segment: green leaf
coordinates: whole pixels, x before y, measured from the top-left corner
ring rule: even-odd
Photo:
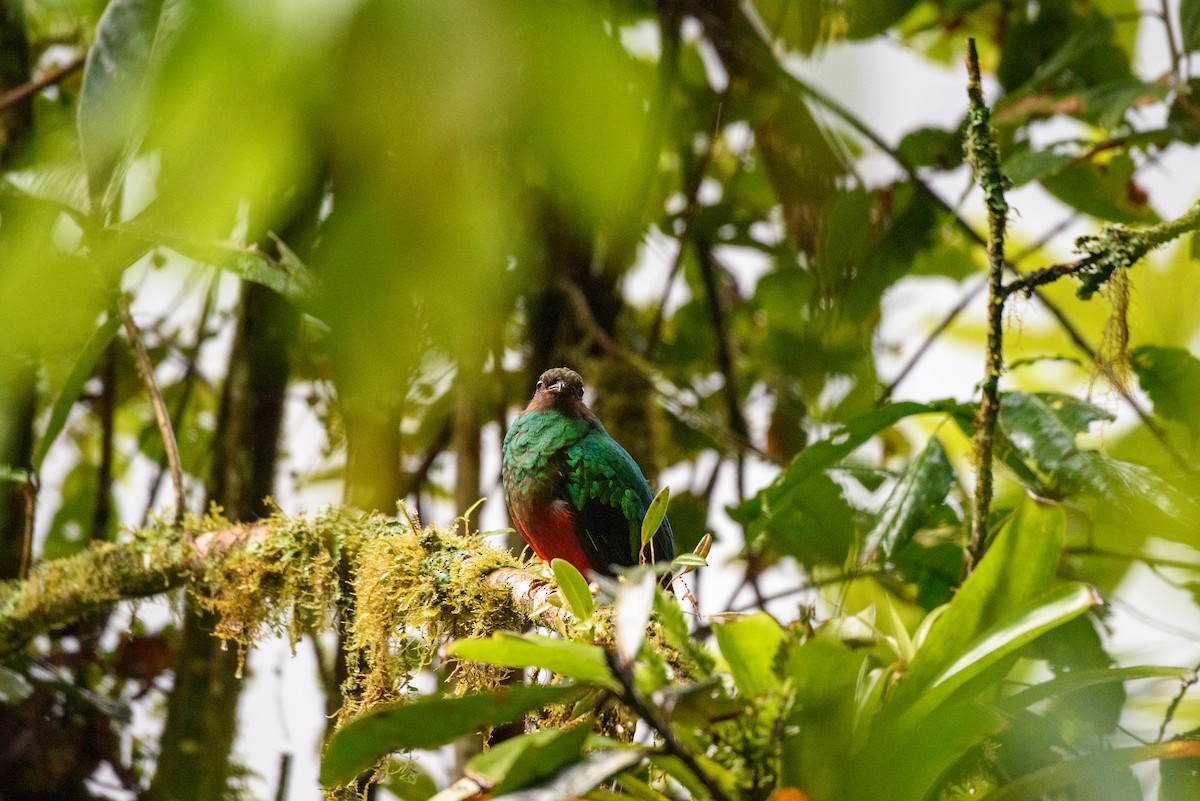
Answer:
[[[590,622],[595,612],[595,602],[587,581],[578,570],[570,563],[562,559],[554,558],[551,563],[551,567],[558,585],[572,612],[576,618],[583,622]]]
[[[729,665],[735,684],[741,693],[750,697],[765,695],[778,687],[780,681],[775,671],[775,660],[780,647],[786,638],[786,632],[774,618],[764,612],[757,612],[730,622],[714,624],[714,631],[721,654]]]
[[[591,752],[558,773],[554,778],[539,786],[493,797],[494,801],[569,801],[585,794],[643,759],[644,751],[629,749],[614,749]]]
[[[1051,194],[1072,208],[1094,217],[1123,224],[1146,224],[1158,222],[1159,218],[1149,204],[1145,194],[1134,182],[1134,162],[1128,155],[1121,153],[1113,156],[1107,163],[1087,161],[1044,177],[1040,182]]]
[[[33,688],[29,681],[21,674],[0,664],[0,704],[15,705],[27,698],[33,692]]]
[[[913,703],[928,690],[936,678],[947,670],[975,640],[999,621],[1016,613],[1047,591],[1056,574],[1066,530],[1065,514],[1059,506],[1026,500],[997,536],[983,559],[930,630],[909,668],[897,683],[892,704],[899,708]]]
[[[1049,698],[1058,698],[1081,689],[1108,683],[1151,678],[1173,678],[1190,683],[1196,680],[1195,673],[1188,668],[1151,665],[1122,668],[1103,668],[1067,673],[1015,693],[1003,699],[998,705],[1003,709],[1023,709]]]
[[[94,208],[105,208],[114,200],[127,168],[143,137],[150,78],[176,28],[180,4],[174,0],[111,0],[97,24],[94,41],[87,54],[77,113],[80,151],[87,168],[89,191]]]
[[[324,786],[346,784],[392,751],[436,748],[459,737],[520,718],[530,712],[551,704],[571,703],[586,692],[585,688],[568,685],[529,685],[508,687],[494,691],[458,697],[427,698],[377,709],[352,719],[331,737],[322,761],[320,780]]]
[[[476,756],[466,766],[466,774],[492,789],[493,796],[520,789],[550,777],[571,763],[579,760],[591,727],[585,723],[565,730],[546,730],[531,732],[503,742]]]
[[[882,558],[886,559],[908,542],[932,510],[945,499],[954,483],[955,473],[937,436],[931,437],[925,448],[908,466],[880,511],[872,528],[865,538],[864,554],[868,560],[873,559],[876,551],[881,551]]]
[[[1012,183],[1015,188],[1030,182],[1040,180],[1048,176],[1056,174],[1073,161],[1075,157],[1047,150],[1035,151],[1027,148],[1016,151],[1004,161],[1001,168],[1003,173]]]
[[[1200,395],[1200,360],[1183,348],[1153,346],[1142,346],[1134,349],[1129,357],[1140,386],[1147,394],[1153,404],[1155,413],[1165,419],[1180,422],[1188,429],[1194,445],[1200,438],[1200,403],[1196,403]]]
[[[1183,49],[1188,52],[1200,50],[1200,0],[1181,0],[1179,10],[1179,26]]]
[[[610,672],[602,647],[584,643],[534,634],[519,635],[508,632],[496,632],[488,639],[463,639],[446,646],[449,654],[461,658],[489,664],[520,668],[529,667],[548,670],[558,675],[574,679],[579,682],[615,689],[620,686]]]
[[[988,794],[983,795],[979,801],[1031,801],[1048,797],[1056,791],[1082,782],[1102,771],[1152,760],[1190,759],[1200,756],[1200,740],[1189,739],[1129,747],[1104,750],[1050,765],[1020,777]]]
[[[414,761],[401,775],[392,775],[380,783],[382,787],[402,801],[427,801],[438,793],[437,785],[434,779]]]
[[[0,464],[0,481],[23,483],[29,479],[29,475],[27,471],[19,468],[16,468],[6,464]]]
[[[1161,761],[1159,766],[1160,784],[1157,801],[1194,801],[1200,797],[1200,757],[1185,756]]]
[[[950,701],[957,691],[996,665],[1013,656],[1021,648],[1042,634],[1068,622],[1101,602],[1092,587],[1078,583],[1070,583],[1051,591],[1027,607],[1001,620],[982,634],[948,667],[937,677],[914,705],[902,715],[897,726],[900,730],[910,730],[918,727],[937,709]]]
[[[642,522],[640,548],[645,549],[657,532],[666,514],[669,501],[670,487],[663,487],[653,499]]]
[[[112,313],[93,333],[84,347],[54,402],[46,428],[38,442],[30,462],[35,472],[39,470],[48,452],[62,430],[72,408],[79,398],[87,381],[91,376],[96,363],[114,338],[120,326],[120,317]]]

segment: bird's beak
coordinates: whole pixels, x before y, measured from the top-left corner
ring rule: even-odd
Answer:
[[[562,381],[558,381],[546,387],[546,391],[557,394],[562,392],[566,388],[566,384]]]

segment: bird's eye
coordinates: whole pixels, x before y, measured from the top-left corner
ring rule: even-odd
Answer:
[[[536,382],[536,389],[540,389],[543,387],[544,383],[541,379]]]

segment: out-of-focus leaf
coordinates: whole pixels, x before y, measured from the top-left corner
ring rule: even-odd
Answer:
[[[447,646],[447,654],[488,664],[522,668],[529,667],[548,670],[558,675],[571,678],[581,682],[612,688],[620,687],[609,671],[602,648],[585,643],[533,634],[518,635],[510,632],[495,632],[490,638],[459,640]]]
[[[633,664],[644,640],[657,590],[657,582],[655,574],[651,570],[647,569],[632,574],[629,581],[621,584],[615,602],[616,649],[619,657],[627,664]]]
[[[1056,174],[1074,160],[1073,156],[1048,150],[1034,150],[1026,148],[1017,151],[1003,161],[1001,169],[1003,173],[1015,187]]]
[[[795,687],[795,700],[782,743],[781,783],[805,788],[813,798],[844,798],[844,786],[851,771],[849,767],[855,710],[855,695],[866,653],[862,650],[855,651],[838,641],[816,637],[790,650],[783,672]]]
[[[1189,668],[1148,665],[1123,668],[1112,668],[1088,670],[1064,674],[1015,693],[1002,700],[999,705],[1003,709],[1018,709],[1028,707],[1048,698],[1060,698],[1075,691],[1108,683],[1151,678],[1174,678],[1184,682],[1193,682],[1197,675]]]
[[[937,677],[947,672],[971,644],[1002,619],[1012,616],[1046,591],[1055,576],[1065,535],[1066,519],[1060,507],[1027,500],[998,535],[983,559],[933,626],[909,668],[897,683],[892,701],[893,707],[905,707],[926,693]]]
[[[590,726],[585,724],[562,730],[544,730],[531,732],[503,742],[476,756],[466,765],[466,774],[487,786],[491,786],[493,796],[520,789],[545,779],[580,758],[584,744],[590,731]]]
[[[1152,760],[1190,759],[1200,756],[1200,740],[1177,740],[1168,742],[1104,750],[1056,763],[1020,777],[982,797],[979,801],[1032,801],[1046,797],[1058,790],[1084,781],[1101,771]]]
[[[79,147],[87,168],[89,191],[94,207],[105,208],[113,199],[129,161],[140,143],[143,132],[148,82],[177,27],[181,4],[173,0],[111,0],[97,24],[95,39],[87,55],[78,109]]]
[[[1160,783],[1157,801],[1193,801],[1200,796],[1200,756],[1185,756],[1161,761],[1159,767]]]
[[[775,669],[778,650],[786,638],[786,633],[777,621],[765,612],[757,612],[729,622],[714,624],[714,631],[721,654],[729,665],[736,686],[742,694],[751,697],[765,695],[780,685]]]
[[[1188,52],[1200,50],[1200,0],[1181,0],[1179,8],[1179,26],[1183,49]]]
[[[1148,202],[1148,196],[1134,181],[1134,161],[1127,154],[1117,153],[1107,163],[1091,160],[1042,178],[1042,185],[1054,196],[1074,209],[1100,219],[1127,224],[1146,224],[1158,222],[1159,218]]]
[[[1139,346],[1130,353],[1130,361],[1141,388],[1146,392],[1153,404],[1155,412],[1165,419],[1183,423],[1191,435],[1194,445],[1200,437],[1200,360],[1183,348],[1152,346]]]
[[[381,786],[402,801],[427,801],[438,793],[436,781],[414,761],[406,770],[403,776],[394,775],[381,782]]]
[[[14,705],[21,702],[33,692],[33,687],[23,675],[7,667],[0,665],[0,704]]]
[[[938,438],[934,435],[918,456],[908,466],[880,511],[872,528],[866,537],[863,552],[867,559],[873,559],[877,549],[883,559],[888,559],[899,548],[906,544],[934,508],[944,500],[953,485],[955,473]]]
[[[6,464],[0,464],[0,481],[17,482],[23,483],[29,479],[29,475],[27,471],[23,469],[13,467]]]
[[[78,161],[60,165],[46,165],[28,169],[7,171],[0,179],[0,183],[10,185],[14,190],[22,192],[32,197],[55,204],[78,214],[87,214],[90,208],[86,175]]]
[[[643,759],[645,753],[641,750],[623,749],[596,751],[586,754],[577,762],[568,766],[547,782],[539,786],[494,797],[495,801],[569,801],[587,793],[597,786]]]
[[[334,734],[328,744],[322,761],[320,780],[324,786],[348,783],[384,756],[392,751],[434,748],[483,728],[508,722],[549,704],[569,703],[582,695],[585,689],[568,685],[528,685],[508,687],[495,691],[457,697],[428,698],[377,709],[355,718]]]
[[[582,575],[577,568],[565,560],[556,558],[551,561],[551,566],[560,589],[575,617],[583,622],[590,622],[595,612],[595,602],[587,581]]]
[[[946,170],[953,169],[963,162],[962,136],[956,131],[949,131],[933,128],[922,128],[910,132],[904,136],[898,147],[898,152],[907,164],[914,167],[924,167],[928,166]]]
[[[61,503],[54,513],[42,549],[41,558],[45,560],[57,559],[75,555],[87,547],[93,536],[111,540],[117,530],[117,520],[111,515],[104,532],[93,531],[96,505],[100,481],[100,473],[97,463],[81,458],[72,468],[63,482]]]
[[[39,470],[50,448],[61,432],[72,408],[80,396],[84,386],[91,375],[96,362],[112,341],[120,326],[120,318],[116,315],[110,315],[95,331],[84,347],[54,402],[46,428],[35,449],[31,462],[35,471]]]

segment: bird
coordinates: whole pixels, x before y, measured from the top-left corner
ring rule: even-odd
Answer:
[[[612,578],[617,567],[635,566],[642,562],[670,562],[674,557],[674,535],[666,515],[643,553],[641,545],[641,526],[654,495],[638,464],[608,432],[584,401],[584,379],[573,369],[561,367],[545,371],[537,382],[532,399],[508,430],[503,441],[501,475],[508,511],[517,531],[545,564],[558,557],[570,563],[586,576],[589,571]]]

